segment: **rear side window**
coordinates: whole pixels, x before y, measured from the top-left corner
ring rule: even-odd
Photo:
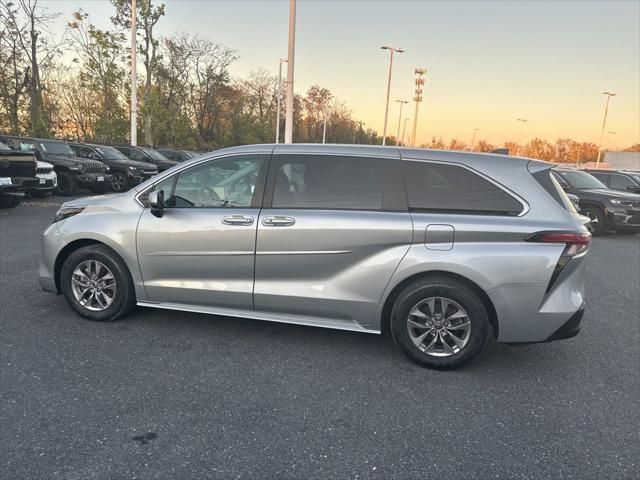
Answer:
[[[406,161],[404,167],[404,172],[409,208],[415,211],[454,212],[472,214],[503,215],[517,215],[522,212],[523,206],[519,201],[495,184],[475,173],[460,166],[422,162]]]
[[[565,182],[552,173],[551,169],[550,169],[537,172],[532,175],[538,182],[562,207],[571,212],[576,213],[576,210],[572,202],[566,194],[560,182],[561,181]],[[563,184],[568,187],[567,183]]]
[[[612,174],[611,179],[611,188],[615,189],[619,189],[623,190],[636,185],[631,179],[624,175],[618,174]]]
[[[383,205],[383,162],[377,159],[339,156],[297,155],[283,155],[278,165],[275,181],[272,207],[277,208],[351,209],[362,210],[381,210]]]

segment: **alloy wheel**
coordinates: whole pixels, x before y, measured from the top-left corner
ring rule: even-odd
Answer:
[[[101,262],[96,260],[87,260],[80,263],[73,272],[71,278],[71,283],[72,291],[76,300],[85,308],[92,311],[102,311],[108,308],[112,303],[115,297],[116,291],[116,281],[114,276],[107,266]]]
[[[459,304],[450,299],[442,297],[432,297],[423,300],[413,307],[407,318],[407,326],[410,339],[418,349],[427,354],[437,357],[446,357],[459,353],[468,343],[471,332],[471,324],[468,314]]]
[[[112,186],[113,190],[117,192],[121,192],[124,191],[125,187],[125,179],[122,175],[118,174],[117,174],[112,177]]]
[[[592,233],[597,229],[599,221],[597,216],[594,212],[588,211],[586,215],[589,219],[589,223],[586,225],[588,230]]]

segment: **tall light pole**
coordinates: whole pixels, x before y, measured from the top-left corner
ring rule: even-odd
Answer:
[[[289,32],[288,43],[287,72],[286,107],[285,130],[285,144],[292,144],[293,128],[294,84],[294,68],[295,46],[295,33],[296,11],[296,0],[290,0]]]
[[[416,68],[414,72],[416,76],[415,85],[415,95],[413,99],[415,103],[415,110],[414,115],[412,136],[411,143],[413,147],[415,147],[419,104],[422,102],[422,95],[423,91],[422,88],[425,83],[425,79],[422,77],[426,74],[427,70],[426,68]]]
[[[617,133],[614,131],[608,131],[607,134],[608,134],[607,139],[606,146],[606,150],[608,151],[610,147],[611,137],[611,135],[615,135]]]
[[[282,78],[282,64],[288,60],[286,59],[280,59],[279,64],[278,84],[277,87],[278,88],[277,95],[277,111],[276,126],[275,143],[278,144],[279,142],[280,126],[281,98],[282,88],[281,90]]]
[[[400,109],[399,114],[397,131],[396,140],[396,144],[399,145],[400,131],[402,116],[403,105],[409,103],[408,101],[400,100],[396,100],[396,102],[400,104]]]
[[[402,137],[401,142],[402,146],[404,146],[404,142],[406,127],[408,121],[410,121],[410,118],[405,118],[402,132]]]
[[[613,92],[604,91],[603,94],[606,95],[605,109],[604,114],[599,143],[598,150],[598,154],[596,164],[596,169],[598,169],[600,164],[602,149],[602,144],[604,132],[605,128],[609,102],[611,97],[617,95]]]
[[[520,123],[519,135],[518,140],[516,147],[516,155],[517,155],[520,149],[520,144],[522,140],[522,139],[524,124],[528,122],[528,120],[523,118],[517,118],[516,121]]]
[[[137,40],[137,13],[136,0],[131,0],[131,95],[130,118],[130,139],[132,147],[137,145]]]
[[[481,130],[478,128],[474,128],[472,136],[471,145],[470,149],[472,152],[475,145],[475,140],[477,131]]]
[[[386,100],[385,113],[383,131],[382,146],[386,145],[386,137],[388,117],[389,105],[391,83],[393,62],[394,53],[402,53],[405,51],[400,48],[396,48],[385,46],[379,48],[390,51],[390,58],[387,89]]]
[[[326,138],[327,120],[327,113],[326,108],[323,112],[324,121],[323,122],[323,131],[322,144],[325,144]]]

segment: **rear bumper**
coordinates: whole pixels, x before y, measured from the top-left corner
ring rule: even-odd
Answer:
[[[546,340],[548,342],[565,339],[571,338],[576,336],[580,331],[582,327],[582,320],[584,315],[585,309],[585,304],[583,303],[578,311],[553,334]]]

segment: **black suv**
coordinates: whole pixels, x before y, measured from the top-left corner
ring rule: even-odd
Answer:
[[[6,145],[0,141],[0,208],[12,208],[18,205],[21,201],[27,188],[35,188],[38,184],[38,180],[36,177],[36,160],[33,153],[29,152],[19,152],[13,151]]]
[[[156,147],[155,150],[159,152],[166,157],[171,160],[178,162],[183,162],[200,154],[192,151],[187,150],[170,148],[166,147]]]
[[[119,192],[125,191],[158,173],[158,169],[154,164],[130,160],[122,153],[114,147],[91,144],[70,143],[69,145],[78,157],[99,160],[109,167],[112,175],[111,185],[112,191]]]
[[[622,192],[608,188],[599,180],[587,172],[563,168],[554,168],[552,172],[564,190],[579,197],[580,212],[590,218],[589,228],[594,235],[602,234],[606,229],[612,229],[622,233],[640,233],[640,195],[629,192]]]
[[[37,159],[53,164],[58,180],[57,193],[64,196],[71,196],[76,194],[78,187],[84,187],[95,193],[103,193],[109,190],[112,175],[108,175],[109,168],[100,161],[78,158],[69,146],[67,142],[56,140],[22,137],[0,136],[0,140],[7,144],[14,150],[21,151],[34,152]]]
[[[640,193],[640,172],[624,171],[598,170],[586,170],[608,187],[615,190],[628,191],[635,193]]]
[[[153,163],[158,169],[161,172],[178,164],[179,163],[171,160],[152,148],[126,145],[113,145],[113,146],[131,160]]]

